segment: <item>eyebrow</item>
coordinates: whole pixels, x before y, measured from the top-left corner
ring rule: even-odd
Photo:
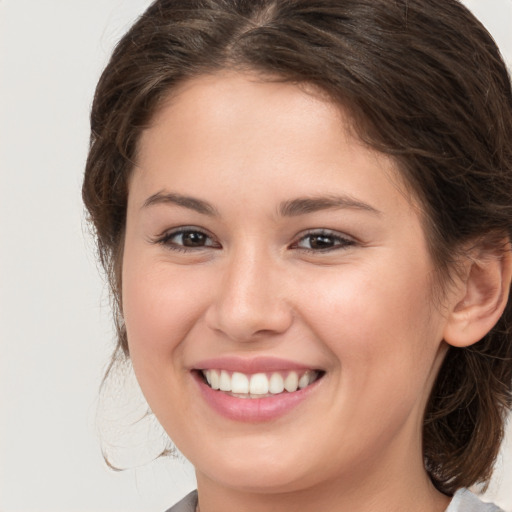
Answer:
[[[285,217],[294,217],[328,209],[353,209],[365,211],[379,216],[381,212],[370,205],[356,199],[349,195],[327,195],[329,196],[309,197],[304,197],[282,202],[278,209],[279,215]],[[157,192],[149,197],[144,203],[142,208],[146,208],[152,206],[160,204],[172,204],[186,208],[208,216],[219,216],[219,213],[215,207],[206,201],[196,198],[175,193]]]
[[[353,209],[365,211],[377,215],[381,215],[380,211],[368,204],[358,200],[348,195],[328,195],[330,196],[310,197],[299,198],[283,202],[278,209],[281,216],[290,217],[298,216],[328,209]]]
[[[216,209],[209,203],[203,200],[196,198],[175,193],[171,193],[157,192],[149,197],[143,204],[142,208],[146,208],[158,204],[172,204],[193,210],[201,214],[212,216],[217,216],[219,215]]]

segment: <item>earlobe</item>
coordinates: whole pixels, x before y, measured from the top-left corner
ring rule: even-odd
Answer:
[[[480,340],[495,326],[502,314],[507,304],[512,276],[512,254],[509,241],[507,241],[504,248],[502,244],[499,248],[481,248],[467,260],[464,278],[459,282],[458,293],[453,302],[444,331],[444,340],[452,346],[461,347],[472,345]]]

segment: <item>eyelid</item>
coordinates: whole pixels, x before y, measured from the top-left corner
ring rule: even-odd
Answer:
[[[183,252],[196,251],[213,248],[216,249],[221,247],[220,243],[217,242],[215,237],[211,233],[204,229],[197,226],[189,225],[184,226],[179,226],[175,228],[168,229],[151,239],[150,242],[157,245],[159,244],[171,250],[179,251]],[[178,235],[191,232],[195,232],[206,236],[213,243],[202,246],[195,247],[191,247],[169,242],[172,238]]]
[[[222,249],[221,245],[209,231],[201,227],[190,225],[186,225],[165,230],[160,234],[149,240],[152,244],[161,245],[168,249],[183,252],[187,252],[200,251],[206,249]],[[289,246],[289,248],[309,253],[319,254],[346,249],[358,243],[353,237],[341,232],[332,229],[322,228],[312,228],[299,233],[294,237],[294,241]],[[194,247],[171,242],[171,239],[181,234],[189,233],[194,232],[199,233],[207,237],[207,242],[205,245]],[[308,236],[324,236],[333,240],[333,245],[329,247],[319,248],[312,248],[300,247],[300,243],[305,240]]]
[[[332,251],[342,250],[357,244],[357,240],[346,234],[335,230],[324,228],[314,228],[301,232],[295,236],[295,241],[290,246],[290,248],[299,250],[310,253],[326,253]],[[298,244],[309,236],[323,236],[330,237],[336,241],[341,242],[335,245],[321,249],[310,249],[298,246],[300,245]]]

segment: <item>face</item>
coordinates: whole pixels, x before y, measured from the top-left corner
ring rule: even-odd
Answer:
[[[138,162],[130,181],[123,269],[123,307],[133,367],[148,403],[177,446],[196,467],[198,480],[248,490],[272,492],[296,490],[339,479],[368,478],[423,468],[421,453],[421,423],[427,397],[443,355],[442,339],[445,320],[440,309],[432,304],[433,269],[417,208],[403,191],[392,160],[363,146],[349,131],[343,111],[313,92],[289,83],[265,82],[256,76],[225,73],[191,80],[174,93],[142,135]]]

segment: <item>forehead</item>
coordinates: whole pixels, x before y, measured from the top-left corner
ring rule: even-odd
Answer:
[[[259,75],[224,72],[212,75],[206,75],[187,81],[171,92],[154,115],[151,125],[143,133],[139,142],[138,165],[135,176],[142,174],[153,189],[164,186],[163,179],[171,180],[174,186],[192,187],[200,192],[211,186],[210,191],[221,183],[227,191],[236,177],[235,193],[241,194],[240,184],[247,185],[248,190],[255,191],[263,186],[270,201],[273,192],[267,186],[278,177],[286,177],[291,195],[295,185],[301,184],[312,192],[323,192],[332,185],[333,178],[339,181],[345,176],[345,193],[353,194],[354,188],[365,189],[365,193],[381,192],[379,182],[383,180],[391,183],[395,190],[406,197],[400,175],[393,159],[368,147],[354,133],[351,118],[346,109],[330,100],[327,95],[312,86],[268,79]]]
[[[221,71],[214,74],[203,75],[184,82],[170,92],[157,109],[149,128],[170,126],[171,116],[180,118],[179,132],[172,135],[190,135],[189,127],[196,133],[207,125],[208,129],[215,128],[211,135],[228,135],[232,137],[235,131],[230,129],[237,126],[240,137],[250,135],[255,140],[265,125],[281,135],[297,136],[301,130],[303,135],[307,135],[304,123],[305,118],[309,117],[309,124],[319,120],[317,129],[327,130],[345,137],[350,135],[350,120],[347,112],[329,98],[327,94],[312,85],[304,83],[297,84],[274,77],[270,77],[255,73],[240,73],[232,71]],[[294,125],[296,129],[289,130]]]

